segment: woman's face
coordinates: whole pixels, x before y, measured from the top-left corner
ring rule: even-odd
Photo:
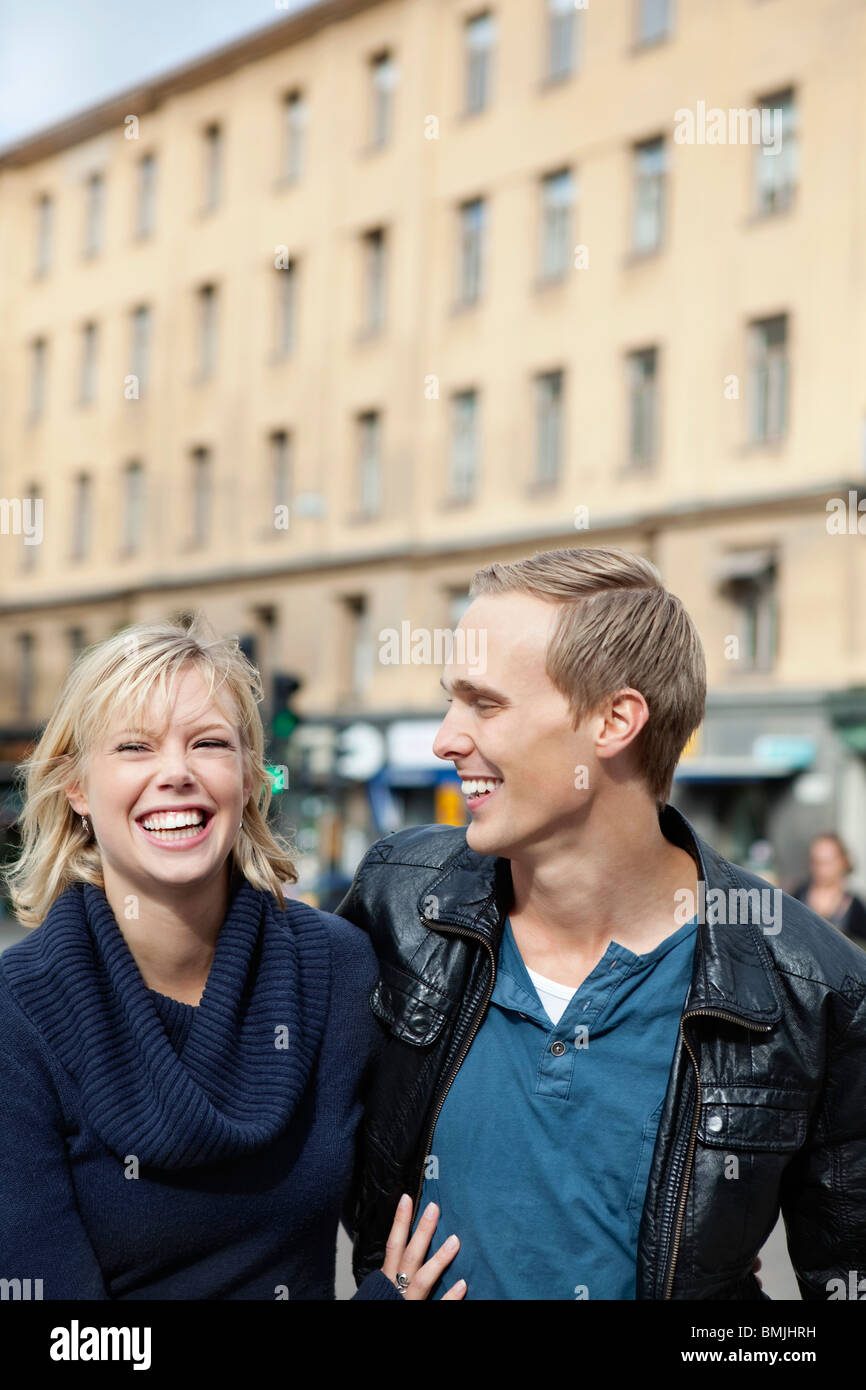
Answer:
[[[840,882],[847,876],[847,867],[845,859],[835,841],[818,837],[813,843],[810,850],[810,871],[813,882],[820,885],[828,885]]]
[[[152,701],[145,707],[143,723],[147,733],[127,728],[123,711],[112,723],[107,736],[92,750],[85,781],[66,791],[74,810],[89,817],[102,859],[107,887],[112,878],[118,891],[158,893],[160,889],[200,887],[222,874],[237,835],[252,785],[245,777],[241,743],[237,728],[229,722],[213,699],[206,702],[207,686],[196,668],[190,666],[178,674],[169,726],[160,734],[155,733],[166,713]]]

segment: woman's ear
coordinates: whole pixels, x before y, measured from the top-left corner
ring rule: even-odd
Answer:
[[[75,812],[80,815],[84,815],[89,814],[89,809],[86,797],[81,793],[79,781],[68,784],[64,789],[70,804]]]

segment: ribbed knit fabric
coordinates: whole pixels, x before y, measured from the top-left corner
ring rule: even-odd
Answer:
[[[78,882],[56,899],[42,925],[0,958],[0,1277],[43,1278],[46,1297],[272,1298],[333,1296],[333,1254],[339,1216],[349,1185],[362,1084],[380,1041],[368,1000],[378,971],[368,937],[344,920],[289,899],[283,916],[270,896],[236,875],[201,1002],[188,1006],[147,988],[102,889]],[[382,1275],[363,1284],[359,1297],[401,1298]],[[130,1159],[139,1175],[129,1179]]]

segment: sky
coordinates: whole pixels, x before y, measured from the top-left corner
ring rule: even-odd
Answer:
[[[0,0],[0,147],[5,147],[32,133],[234,39],[280,21],[290,13],[310,7],[312,0],[217,0],[19,0]]]

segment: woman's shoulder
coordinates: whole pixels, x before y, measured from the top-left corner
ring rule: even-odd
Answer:
[[[317,926],[326,933],[335,970],[352,972],[356,976],[362,972],[375,978],[378,974],[378,963],[370,938],[364,930],[345,918],[313,906],[299,899],[287,897],[285,922],[290,927],[308,925]]]
[[[36,1021],[30,1016],[26,991],[22,994],[15,987],[15,977],[26,979],[34,977],[38,969],[40,941],[34,934],[41,929],[37,928],[29,936],[6,948],[0,957],[0,1085],[28,1083],[56,1090],[61,1083],[62,1070]]]

